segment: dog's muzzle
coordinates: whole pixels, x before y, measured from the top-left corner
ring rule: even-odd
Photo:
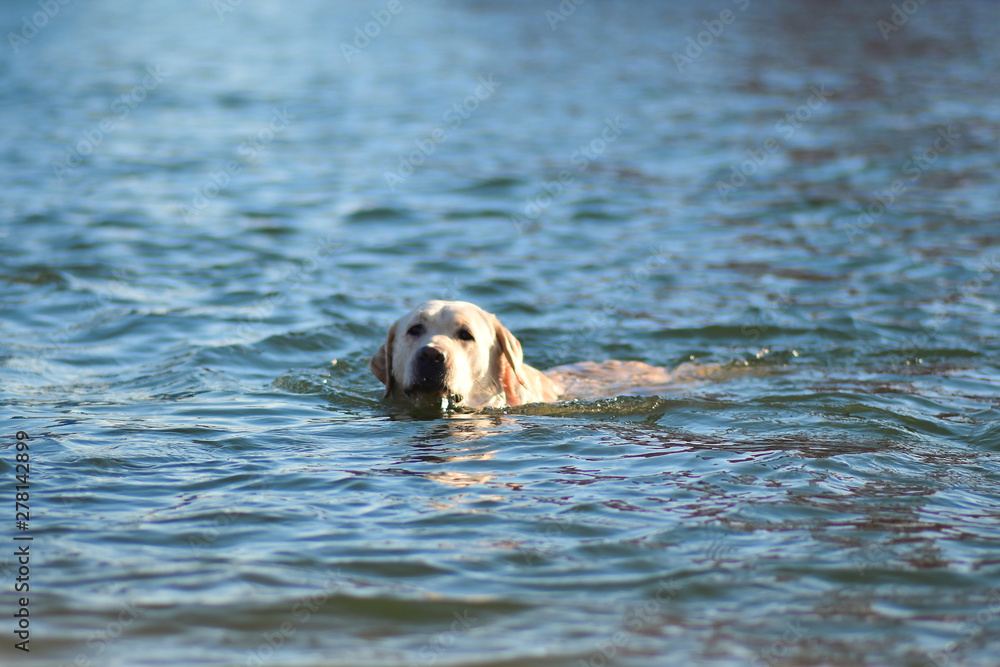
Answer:
[[[439,349],[431,346],[424,346],[415,357],[413,369],[414,380],[410,386],[404,388],[405,395],[419,404],[444,410],[460,407],[465,397],[452,391],[447,383],[448,360],[446,353]]]
[[[413,368],[414,380],[405,390],[406,395],[421,394],[433,394],[444,395],[448,393],[448,388],[446,383],[447,369],[447,357],[445,353],[437,348],[425,345],[418,353],[415,359]]]

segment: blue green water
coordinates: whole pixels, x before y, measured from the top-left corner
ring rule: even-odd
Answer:
[[[270,2],[260,1],[94,2],[9,2],[0,9],[0,461],[6,505],[0,663],[34,665],[913,665],[995,665],[1000,639],[1000,86],[999,6],[993,2],[809,3],[785,1],[645,2]],[[611,358],[718,369],[707,378],[662,394],[417,419],[386,406],[367,364],[392,322],[411,306],[429,298],[470,300],[501,316],[534,367]],[[31,535],[30,655],[16,649],[16,535]],[[30,436],[30,529],[14,528],[16,435]]]

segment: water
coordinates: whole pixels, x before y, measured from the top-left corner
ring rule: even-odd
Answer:
[[[998,569],[1000,312],[998,6],[990,2],[902,3],[894,22],[891,3],[713,2],[580,4],[474,2],[334,3],[302,2],[68,2],[33,34],[22,22],[41,10],[36,2],[5,3],[0,68],[0,284],[4,494],[12,506],[18,430],[30,435],[30,531],[31,536],[30,655],[14,649],[16,542],[4,547],[3,663],[42,665],[996,665],[1000,610]],[[367,364],[394,318],[428,297],[470,300],[501,316],[537,367],[608,357],[721,370],[664,393],[419,420],[385,407]]]

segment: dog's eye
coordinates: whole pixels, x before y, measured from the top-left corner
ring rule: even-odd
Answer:
[[[471,332],[467,329],[460,329],[457,336],[460,340],[467,341],[475,341],[474,337]]]
[[[424,331],[424,326],[418,323],[413,325],[406,331],[407,335],[413,336],[417,336],[421,335]]]

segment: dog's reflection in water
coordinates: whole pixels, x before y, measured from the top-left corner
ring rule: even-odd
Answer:
[[[468,472],[445,467],[472,461],[492,461],[495,457],[497,449],[486,450],[475,446],[476,442],[490,436],[516,429],[512,421],[500,415],[489,415],[466,413],[452,413],[445,419],[438,418],[434,421],[425,423],[428,427],[426,431],[411,438],[406,453],[401,462],[420,462],[441,465],[441,469],[425,472],[410,472],[450,487],[461,488],[487,484],[497,478],[496,472]],[[414,419],[409,415],[397,415],[396,419]],[[475,500],[488,499],[480,495]]]

